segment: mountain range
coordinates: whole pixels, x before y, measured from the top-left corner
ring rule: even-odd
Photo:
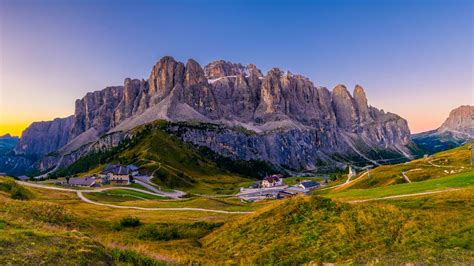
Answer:
[[[467,142],[474,141],[474,106],[464,105],[450,111],[449,116],[441,126],[437,129],[413,135],[412,138],[415,143],[422,149],[431,154],[441,151],[460,146]]]
[[[89,93],[75,102],[75,111],[73,115],[44,122],[34,122],[24,131],[9,160],[28,160],[30,168],[45,171],[65,167],[91,152],[112,148],[125,139],[132,136],[131,132],[135,127],[158,120],[170,121],[167,131],[181,140],[197,146],[204,146],[221,155],[240,160],[261,160],[282,168],[298,171],[317,171],[332,167],[344,167],[348,164],[375,164],[411,158],[413,146],[406,120],[395,114],[383,111],[369,105],[363,88],[357,84],[351,94],[344,85],[338,85],[331,90],[314,84],[306,77],[272,67],[265,75],[253,63],[246,66],[221,60],[212,62],[203,68],[192,58],[184,64],[167,55],[154,65],[147,80],[126,78],[122,86],[113,86]]]

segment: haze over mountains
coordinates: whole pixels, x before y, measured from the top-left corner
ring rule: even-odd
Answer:
[[[185,65],[166,55],[152,69],[148,80],[125,79],[123,86],[114,86],[90,93],[75,102],[75,115],[46,122],[35,122],[25,130],[15,150],[16,155],[34,158],[35,166],[43,171],[56,167],[66,166],[88,153],[116,145],[127,136],[127,132],[137,126],[160,119],[176,122],[186,122],[170,128],[169,133],[179,136],[181,140],[200,146],[205,146],[222,155],[241,160],[260,160],[292,170],[319,170],[329,165],[344,166],[348,163],[366,162],[373,164],[387,162],[391,159],[410,158],[412,144],[406,120],[395,114],[385,112],[369,105],[363,88],[357,85],[351,94],[344,85],[338,85],[331,91],[324,87],[315,86],[308,78],[273,68],[265,75],[253,64],[246,66],[220,60],[210,63],[203,68],[191,58]],[[196,122],[218,124],[219,127],[194,127],[188,125]]]

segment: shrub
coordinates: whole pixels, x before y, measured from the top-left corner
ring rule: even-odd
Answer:
[[[4,229],[5,228],[7,224],[4,220],[0,220],[0,230]]]
[[[15,186],[17,187],[13,187],[10,193],[11,193],[11,198],[17,200],[29,200],[32,196],[30,192],[24,188],[19,186]]]
[[[11,198],[17,200],[27,200],[32,198],[33,196],[31,192],[27,189],[22,186],[17,184],[13,179],[6,179],[5,181],[0,183],[0,191],[4,191],[9,193]]]
[[[321,209],[330,210],[334,209],[337,205],[330,199],[315,195],[313,195],[312,198],[312,202],[317,208]]]
[[[177,239],[181,238],[180,237],[176,226],[171,225],[167,224],[161,224],[157,225],[149,225],[144,227],[139,231],[138,238],[144,240],[148,240],[167,241]]]
[[[127,216],[129,217],[125,217],[120,220],[120,226],[123,227],[137,227],[141,225],[140,219],[136,217],[135,217]]]
[[[211,223],[203,221],[193,223],[177,224],[160,223],[152,225],[148,225],[141,228],[138,234],[138,238],[143,240],[166,241],[180,239],[199,239],[210,233],[214,229],[218,227],[222,226],[223,223]]]

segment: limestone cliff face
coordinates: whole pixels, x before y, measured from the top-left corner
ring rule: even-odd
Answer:
[[[75,118],[73,115],[66,118],[57,118],[52,121],[42,122],[33,122],[28,128],[24,130],[15,150],[16,154],[29,155],[43,155],[54,151],[65,145],[70,140],[71,134],[71,128],[74,122]]]
[[[75,115],[62,120],[34,124],[26,131],[16,150],[21,153],[44,155],[57,149],[63,163],[70,162],[86,153],[83,146],[98,140],[100,136],[127,131],[139,125],[159,119],[174,121],[197,121],[218,124],[226,128],[217,132],[207,131],[186,130],[180,136],[184,141],[206,146],[219,153],[241,159],[259,159],[295,169],[317,169],[316,161],[331,161],[332,154],[343,153],[358,156],[372,149],[387,149],[409,156],[408,150],[404,147],[410,143],[410,134],[406,121],[395,114],[385,113],[369,105],[363,88],[357,84],[352,95],[344,85],[338,85],[331,91],[323,87],[316,87],[308,78],[273,68],[265,75],[253,64],[245,66],[220,60],[210,63],[203,68],[195,61],[191,59],[184,64],[167,55],[153,66],[148,80],[125,79],[123,86],[108,87],[100,91],[90,93],[76,102]],[[50,167],[56,160],[49,157],[43,164]],[[248,135],[234,128],[243,128],[256,133]],[[82,146],[81,152],[75,151]]]
[[[114,114],[116,109],[124,96],[124,86],[115,86],[113,87],[108,87],[103,90],[90,93],[87,93],[86,96],[81,99],[76,101],[75,105],[74,124],[71,130],[72,138],[76,137],[92,127],[100,133],[105,133],[114,124]]]
[[[474,106],[465,105],[457,108],[451,111],[448,117],[438,130],[441,131],[448,131],[457,132],[461,134],[464,134],[470,138],[474,138]]]

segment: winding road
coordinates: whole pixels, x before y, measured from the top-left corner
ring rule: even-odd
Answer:
[[[183,191],[175,190],[172,192],[168,192],[162,191],[156,188],[156,184],[154,184],[151,180],[151,176],[153,176],[153,174],[149,176],[134,176],[135,182],[152,191],[160,195],[171,198],[178,199],[185,195],[187,194]]]
[[[360,203],[374,201],[389,199],[403,198],[406,197],[420,196],[434,194],[450,192],[460,190],[462,189],[456,188],[449,188],[447,189],[435,191],[430,191],[417,193],[407,194],[396,195],[383,197],[379,198],[366,199],[362,200],[358,200],[346,201],[349,203]]]
[[[368,171],[367,171],[363,173],[358,177],[357,178],[350,180],[352,179],[348,177],[348,178],[344,183],[337,185],[329,187],[327,187],[319,189],[320,191],[325,190],[340,188],[340,187],[347,186],[354,183],[354,182],[358,181],[366,175],[368,174]]]
[[[228,214],[249,214],[254,212],[246,211],[229,211],[212,209],[200,208],[183,207],[177,208],[149,208],[133,206],[124,206],[102,203],[96,202],[86,198],[82,193],[87,193],[100,192],[109,190],[120,189],[131,190],[147,194],[158,196],[162,196],[162,195],[144,190],[139,189],[135,188],[125,187],[114,187],[102,188],[86,190],[80,190],[43,185],[20,181],[15,181],[19,184],[25,186],[53,190],[69,192],[75,192],[80,199],[81,200],[87,203],[96,205],[101,206],[120,209],[130,209],[148,211],[195,211],[208,212]]]

